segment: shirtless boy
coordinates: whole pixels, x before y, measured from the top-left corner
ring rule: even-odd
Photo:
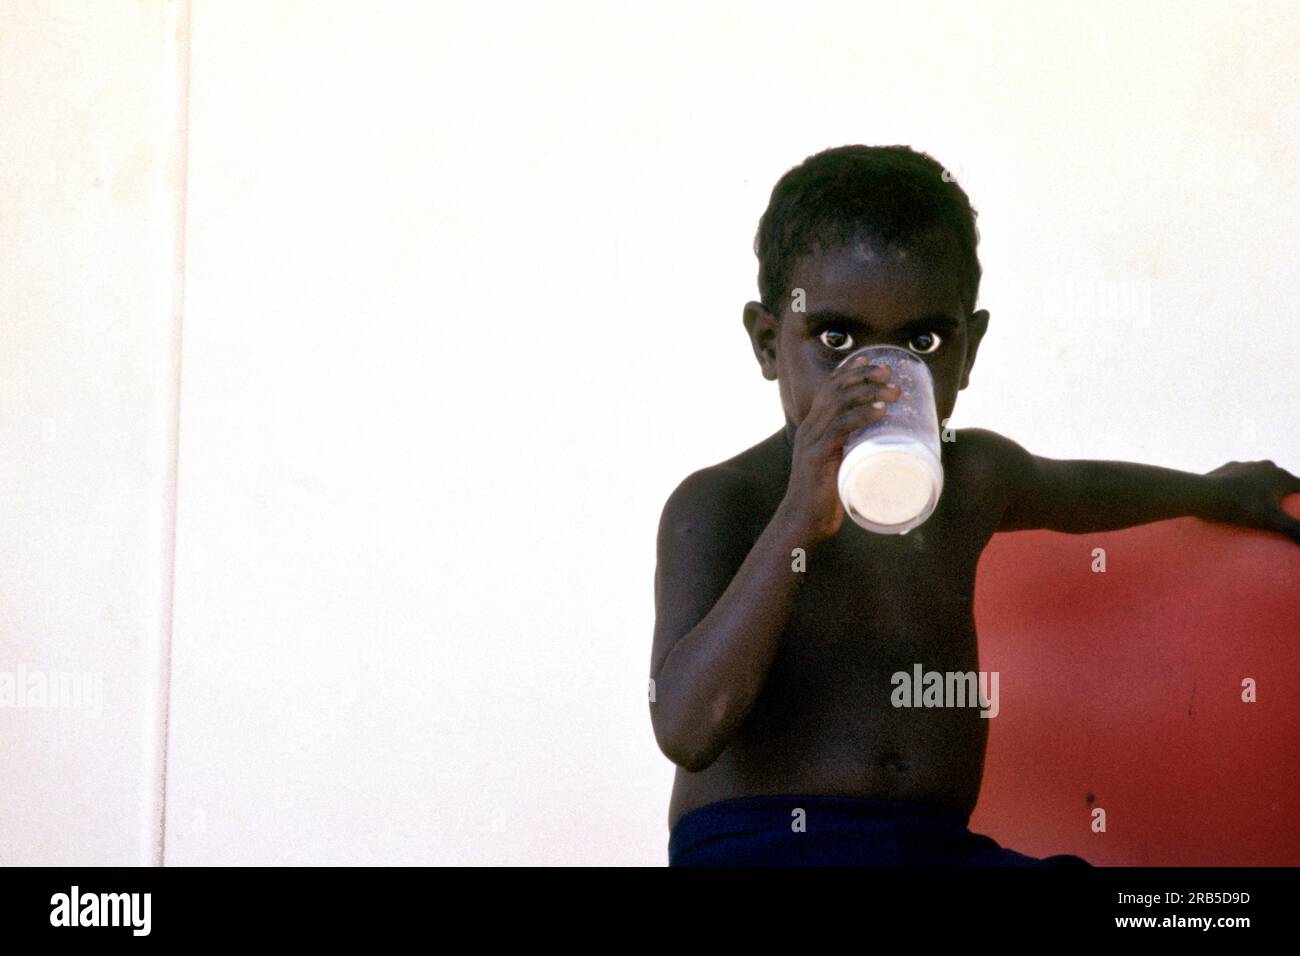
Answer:
[[[845,146],[812,156],[778,181],[756,236],[761,301],[746,303],[743,321],[764,377],[779,382],[784,428],[737,456],[687,476],[663,508],[658,534],[651,718],[658,745],[677,766],[669,813],[669,865],[1087,865],[1073,855],[1031,859],[966,828],[980,790],[988,727],[979,707],[894,707],[891,675],[901,671],[978,672],[973,595],[978,556],[995,532],[1039,528],[1074,534],[1115,529],[1187,515],[1281,532],[1300,543],[1300,523],[1280,508],[1283,495],[1300,490],[1300,479],[1268,461],[1227,464],[1205,475],[1125,462],[1045,459],[994,432],[976,428],[953,430],[942,444],[943,493],[931,517],[906,535],[876,535],[847,520],[835,484],[845,439],[900,397],[888,367],[840,363],[865,345],[893,344],[922,357],[933,376],[938,420],[945,424],[969,379],[990,313],[975,308],[980,278],[975,214],[965,193],[933,158],[905,147]],[[1097,388],[1105,388],[1105,368],[1097,368]]]

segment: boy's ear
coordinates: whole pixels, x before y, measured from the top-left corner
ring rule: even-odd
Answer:
[[[967,343],[966,358],[959,390],[968,387],[970,372],[975,362],[977,352],[983,337],[987,330],[990,315],[987,310],[980,310],[971,314],[967,320]]]
[[[761,302],[750,301],[745,304],[743,312],[743,323],[750,338],[752,347],[765,379],[773,381],[777,380],[776,349],[777,336],[779,327],[777,321]]]

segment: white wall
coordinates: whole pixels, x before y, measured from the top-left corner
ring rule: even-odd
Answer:
[[[13,2],[0,5],[0,425],[0,819],[0,865],[137,865],[159,860],[166,656],[170,594],[179,305],[184,7],[155,3],[84,4]]]
[[[761,379],[740,325],[742,303],[757,296],[751,238],[776,178],[813,151],[848,142],[915,144],[956,170],[979,208],[990,331],[954,424],[994,427],[1041,455],[1131,459],[1204,472],[1229,459],[1272,458],[1295,472],[1298,217],[1296,56],[1300,9],[1288,4],[1105,4],[1064,12],[1023,5],[701,4],[196,3],[194,11],[166,862],[664,864],[671,765],[656,750],[646,704],[656,518],[681,477],[770,435],[782,422],[775,386]],[[78,356],[120,354],[138,388],[149,353],[165,386],[170,327],[51,337],[97,290],[71,262],[30,298],[5,366],[59,388],[82,431],[132,463],[167,459],[165,415],[106,421],[77,371]],[[74,640],[109,641],[96,604],[66,627],[43,616],[69,586],[58,557],[128,498],[83,477],[102,457],[91,439],[62,462],[68,487],[98,489],[58,519],[39,503],[50,481],[24,471],[5,487],[26,523],[4,525],[9,554],[30,540],[50,558],[5,562],[4,650],[57,633],[71,659],[88,660]],[[30,234],[52,251],[91,214],[57,205],[76,172],[51,180],[48,220]],[[130,561],[101,553],[83,558],[91,588],[122,601]],[[50,457],[26,411],[3,418],[4,438]],[[89,788],[91,775],[70,749],[46,762],[50,778]],[[122,133],[66,111],[64,122],[94,144]],[[39,829],[34,792],[5,798]],[[36,748],[34,733],[1,714],[9,738]],[[32,393],[4,375],[5,409]],[[27,240],[3,217],[5,249]],[[28,858],[58,854],[18,841]],[[49,96],[34,80],[25,103]]]

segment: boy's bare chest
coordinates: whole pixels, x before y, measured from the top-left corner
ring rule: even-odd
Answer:
[[[988,510],[987,474],[974,447],[945,449],[945,491],[936,510],[925,523],[904,535],[880,535],[861,529],[846,517],[838,535],[808,552],[802,562],[793,554],[791,573],[805,575],[764,691],[769,703],[817,688],[879,682],[881,678],[918,663],[941,670],[974,667],[978,656],[973,609],[976,571],[980,554],[995,530],[996,516]]]
[[[832,540],[807,556],[804,581],[786,629],[772,676],[776,681],[828,684],[878,677],[917,663],[943,668],[973,666],[976,654],[973,609],[975,576],[981,543],[962,524],[960,515],[937,513],[931,521],[903,536],[879,536],[850,525]]]

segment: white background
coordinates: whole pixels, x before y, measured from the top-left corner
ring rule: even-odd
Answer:
[[[757,296],[753,234],[777,177],[811,153],[843,143],[911,143],[952,168],[978,207],[990,331],[952,424],[993,428],[1048,457],[1129,459],[1202,472],[1231,459],[1271,458],[1296,473],[1298,315],[1300,7],[1288,3],[1148,4],[565,3],[37,3],[0,4],[0,668],[101,673],[104,710],[0,708],[0,863],[375,863],[664,864],[672,765],[656,750],[647,704],[656,521],[665,498],[687,473],[731,456],[782,426],[776,386],[762,379],[740,324],[743,302]]]

